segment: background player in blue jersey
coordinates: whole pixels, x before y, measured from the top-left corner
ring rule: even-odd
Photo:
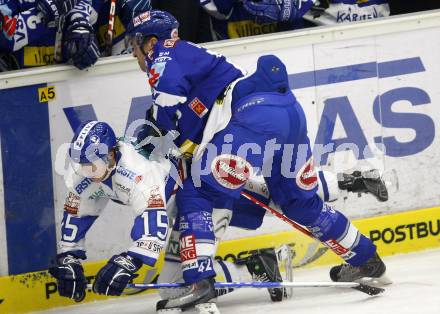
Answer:
[[[96,62],[105,48],[103,44],[104,40],[103,34],[107,31],[110,1],[106,0],[32,0],[28,1],[8,0],[2,1],[0,3],[0,26],[2,31],[0,35],[0,52],[9,53],[14,56],[15,65],[12,69],[48,65],[63,62],[68,62],[80,69],[87,68]],[[122,0],[116,2],[116,13],[112,54],[120,54],[125,47],[124,42],[124,35],[125,27],[131,20],[135,16],[142,12],[151,8],[150,0]],[[98,39],[102,41],[102,45],[98,44]]]
[[[264,34],[287,30],[303,28],[302,17],[313,5],[314,0],[261,0],[257,1],[243,0],[200,0],[200,5],[210,14],[212,22],[212,32],[214,40],[218,40]]]
[[[285,66],[276,56],[264,56],[259,59],[256,72],[248,76],[221,56],[190,43],[179,40],[176,36],[177,21],[168,13],[153,10],[135,18],[128,30],[136,57],[142,70],[147,71],[153,95],[151,118],[155,119],[161,129],[177,132],[176,144],[187,157],[192,156],[191,177],[185,180],[176,197],[181,223],[179,228],[180,234],[182,271],[185,282],[191,284],[198,292],[159,303],[159,308],[185,307],[196,303],[205,302],[215,296],[212,279],[215,275],[212,260],[215,244],[215,237],[212,228],[212,211],[214,207],[230,208],[253,173],[261,173],[264,177],[273,201],[280,206],[289,218],[307,227],[315,237],[344,259],[348,263],[334,268],[329,272],[334,281],[356,280],[365,277],[381,277],[385,271],[385,266],[377,254],[375,245],[356,228],[345,216],[323,201],[317,194],[317,176],[307,133],[307,126],[303,110],[290,90]]]

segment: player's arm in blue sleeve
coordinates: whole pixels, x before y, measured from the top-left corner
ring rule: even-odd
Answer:
[[[86,253],[84,245],[84,240],[88,231],[98,216],[100,210],[96,208],[87,208],[89,212],[97,215],[79,214],[87,207],[93,207],[93,205],[98,205],[99,200],[94,204],[91,202],[86,202],[82,204],[81,197],[77,194],[71,191],[67,197],[64,206],[64,212],[61,227],[61,238],[59,244],[59,248],[55,266],[51,267],[49,271],[52,276],[57,279],[58,291],[61,296],[73,299],[78,302],[84,300],[87,283],[81,261],[86,259]],[[104,206],[104,203],[99,204]]]
[[[62,50],[64,62],[71,62],[79,69],[84,69],[94,64],[99,59],[100,55],[97,39],[93,25],[96,24],[98,15],[97,12],[92,4],[96,6],[100,3],[99,1],[81,0],[67,15],[63,35],[63,48]]]
[[[141,260],[145,265],[154,266],[158,258],[160,253],[165,245],[168,229],[168,220],[167,213],[165,208],[158,208],[156,209],[147,209],[140,215],[136,217],[133,227],[131,231],[131,236],[133,243],[129,249],[128,254]]]
[[[133,243],[127,252],[113,256],[103,268],[98,273],[92,289],[95,293],[107,295],[120,295],[123,291],[131,279],[137,277],[136,272],[141,268],[142,264],[153,266],[155,265],[164,246],[167,237],[168,229],[168,218],[166,213],[165,193],[163,184],[154,180],[163,180],[162,176],[155,176],[160,170],[151,169],[150,178],[144,178],[147,182],[143,181],[136,186],[138,190],[132,193],[136,193],[133,197],[132,206],[139,214],[135,219],[131,232],[131,236]],[[153,185],[148,183],[150,182],[157,182]]]
[[[42,20],[42,16],[36,8],[31,8],[31,9],[21,12],[13,16],[3,15],[2,31],[0,35],[0,50],[10,52],[17,51],[26,46],[40,43],[43,39],[46,43],[48,37],[52,37],[55,41],[55,27],[48,27]]]
[[[261,24],[266,23],[280,22],[297,23],[311,8],[316,0],[258,0],[243,0],[243,6],[248,12],[256,17],[256,21]]]
[[[60,253],[64,253],[68,252],[77,257],[82,259],[86,259],[86,251],[84,246],[84,242],[86,234],[97,218],[99,216],[79,216],[70,214],[65,211],[63,217],[61,227]]]
[[[184,72],[179,63],[178,57],[173,54],[171,56],[172,59],[164,62],[154,62],[149,72],[149,82],[153,89],[153,104],[151,109],[150,116],[160,129],[166,130],[168,131],[176,129],[180,118],[179,110],[179,105],[187,101],[187,96],[191,89],[191,84],[185,77]],[[161,45],[162,41],[156,44]]]

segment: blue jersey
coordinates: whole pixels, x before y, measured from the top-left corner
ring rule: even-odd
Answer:
[[[232,82],[243,75],[242,71],[227,61],[225,57],[208,51],[192,43],[176,39],[171,39],[163,41],[159,41],[154,47],[154,51],[145,58],[148,70],[148,80],[151,87],[154,101],[152,108],[153,117],[161,129],[168,130],[177,130],[180,135],[176,138],[176,143],[183,153],[191,154],[196,145],[201,143],[203,132],[216,100],[222,96],[227,86]]]
[[[55,45],[57,28],[53,22],[47,24],[44,22],[42,13],[37,9],[35,0],[31,0],[21,3],[20,1],[14,0],[6,0],[0,7],[3,17],[3,29],[0,35],[0,50],[4,52],[12,52],[21,68],[47,65],[54,64]],[[80,0],[70,13],[80,14],[87,19],[93,25],[97,22],[97,13],[103,2],[102,0]]]
[[[35,0],[0,0],[0,11],[3,16],[2,32],[0,35],[0,52],[12,52],[21,68],[40,66],[54,64],[55,45],[57,28],[53,22],[48,24],[43,21],[43,15],[37,9]],[[149,0],[136,1],[136,0],[117,1],[113,41],[113,54],[121,54],[125,49],[124,42],[125,30],[124,25],[128,24],[132,17],[142,12],[151,8]],[[100,45],[104,50],[104,35],[107,30],[110,0],[80,0],[68,15],[79,14],[90,22],[95,28]],[[64,30],[68,25],[67,21],[64,26]]]
[[[200,5],[211,15],[213,39],[216,40],[220,40],[232,38],[238,38],[271,33],[302,28],[303,26],[301,15],[291,23],[280,23],[275,21],[268,23],[258,23],[255,16],[249,13],[243,6],[243,2],[235,0],[200,0]],[[311,5],[311,1],[309,1],[307,5]]]

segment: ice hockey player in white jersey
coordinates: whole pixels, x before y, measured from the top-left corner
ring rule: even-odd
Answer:
[[[315,2],[314,6],[304,15],[304,19],[316,25],[331,25],[376,19],[377,18],[386,17],[390,15],[390,8],[387,0],[321,0]]]
[[[166,184],[175,185],[172,179],[167,180],[170,169],[170,162],[166,158],[152,154],[147,158],[131,144],[117,139],[113,130],[106,122],[91,121],[81,125],[75,134],[70,147],[69,154],[71,160],[69,172],[65,177],[68,191],[64,207],[64,214],[62,222],[57,265],[48,271],[57,279],[59,295],[80,301],[84,298],[87,283],[81,263],[86,257],[86,250],[84,246],[84,239],[89,229],[110,200],[129,206],[134,210],[136,216],[131,231],[132,244],[123,252],[110,258],[106,265],[97,274],[92,288],[95,293],[107,295],[120,295],[130,280],[135,277],[136,271],[144,264],[153,266],[156,262],[167,238],[168,228],[168,219],[166,209]]]

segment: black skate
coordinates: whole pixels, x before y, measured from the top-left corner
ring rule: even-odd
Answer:
[[[282,282],[282,278],[280,273],[276,256],[274,249],[265,249],[259,250],[257,252],[243,260],[239,260],[235,263],[241,264],[245,264],[247,267],[254,280],[262,282]],[[282,301],[287,295],[285,288],[268,288],[269,293],[272,301],[277,302]]]
[[[180,311],[178,310],[184,311],[189,308],[201,306],[207,306],[210,304],[215,308],[205,313],[215,313],[216,307],[215,305],[208,302],[216,297],[216,291],[214,287],[215,282],[214,278],[205,278],[200,281],[195,283],[191,285],[189,289],[180,296],[175,298],[164,300],[157,301],[156,308],[157,313],[176,313]]]
[[[339,282],[357,282],[374,285],[379,285],[390,284],[391,282],[385,275],[386,267],[385,265],[377,253],[368,260],[365,264],[357,267],[346,263],[341,265],[336,266],[331,268],[330,273],[330,277],[332,281]]]
[[[359,193],[370,193],[376,197],[378,201],[384,202],[388,200],[388,191],[385,183],[382,179],[380,173],[377,169],[374,169],[366,171],[355,171],[350,174],[342,173],[338,173],[338,185],[341,190],[347,190],[348,192]]]

